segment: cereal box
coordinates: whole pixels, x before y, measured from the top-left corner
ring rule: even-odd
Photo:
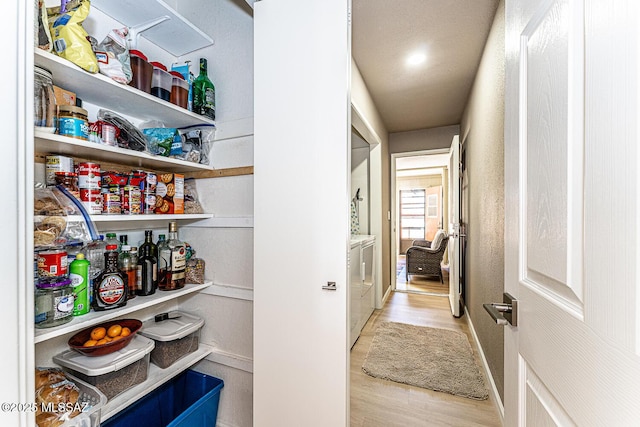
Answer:
[[[180,174],[166,173],[157,175],[156,199],[155,214],[184,214],[184,175]]]

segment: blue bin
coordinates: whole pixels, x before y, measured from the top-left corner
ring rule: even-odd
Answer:
[[[187,370],[116,415],[102,423],[102,427],[198,427],[208,427],[215,426],[219,404],[220,392],[224,385],[223,380],[193,371]]]

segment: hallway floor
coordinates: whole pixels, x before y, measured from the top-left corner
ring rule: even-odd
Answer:
[[[406,255],[398,255],[396,263],[396,290],[399,291],[425,293],[443,295],[448,295],[449,291],[449,276],[448,267],[443,269],[443,283],[435,276],[410,275],[408,283],[406,280]]]
[[[485,372],[478,357],[478,353],[465,318],[455,319],[450,312],[448,298],[442,297],[409,293],[393,292],[383,309],[374,311],[353,348],[351,354],[351,414],[351,427],[405,427],[438,426],[502,426],[499,415],[492,396],[484,402],[370,377],[363,372],[361,368],[379,322],[390,321],[463,331],[468,337],[481,370]]]

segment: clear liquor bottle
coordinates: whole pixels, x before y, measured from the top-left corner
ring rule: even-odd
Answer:
[[[183,288],[185,284],[186,254],[186,248],[184,243],[178,239],[177,224],[174,220],[169,223],[169,232],[168,239],[163,247],[160,256],[161,259],[167,259],[169,262],[164,271],[159,286],[159,290],[174,290]]]

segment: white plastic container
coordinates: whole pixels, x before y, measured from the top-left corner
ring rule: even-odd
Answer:
[[[144,322],[142,328],[139,333],[155,341],[155,347],[151,353],[151,362],[155,365],[163,369],[168,367],[186,355],[195,351],[198,349],[201,328],[204,324],[204,320],[196,316],[183,312],[178,311],[168,312],[168,319],[157,322],[153,319]]]
[[[53,357],[53,361],[75,376],[99,389],[107,398],[111,399],[126,390],[145,381],[147,377],[149,364],[149,356],[154,347],[154,341],[137,334],[130,344],[118,351],[103,356],[93,357],[86,356],[73,350],[69,350]]]

